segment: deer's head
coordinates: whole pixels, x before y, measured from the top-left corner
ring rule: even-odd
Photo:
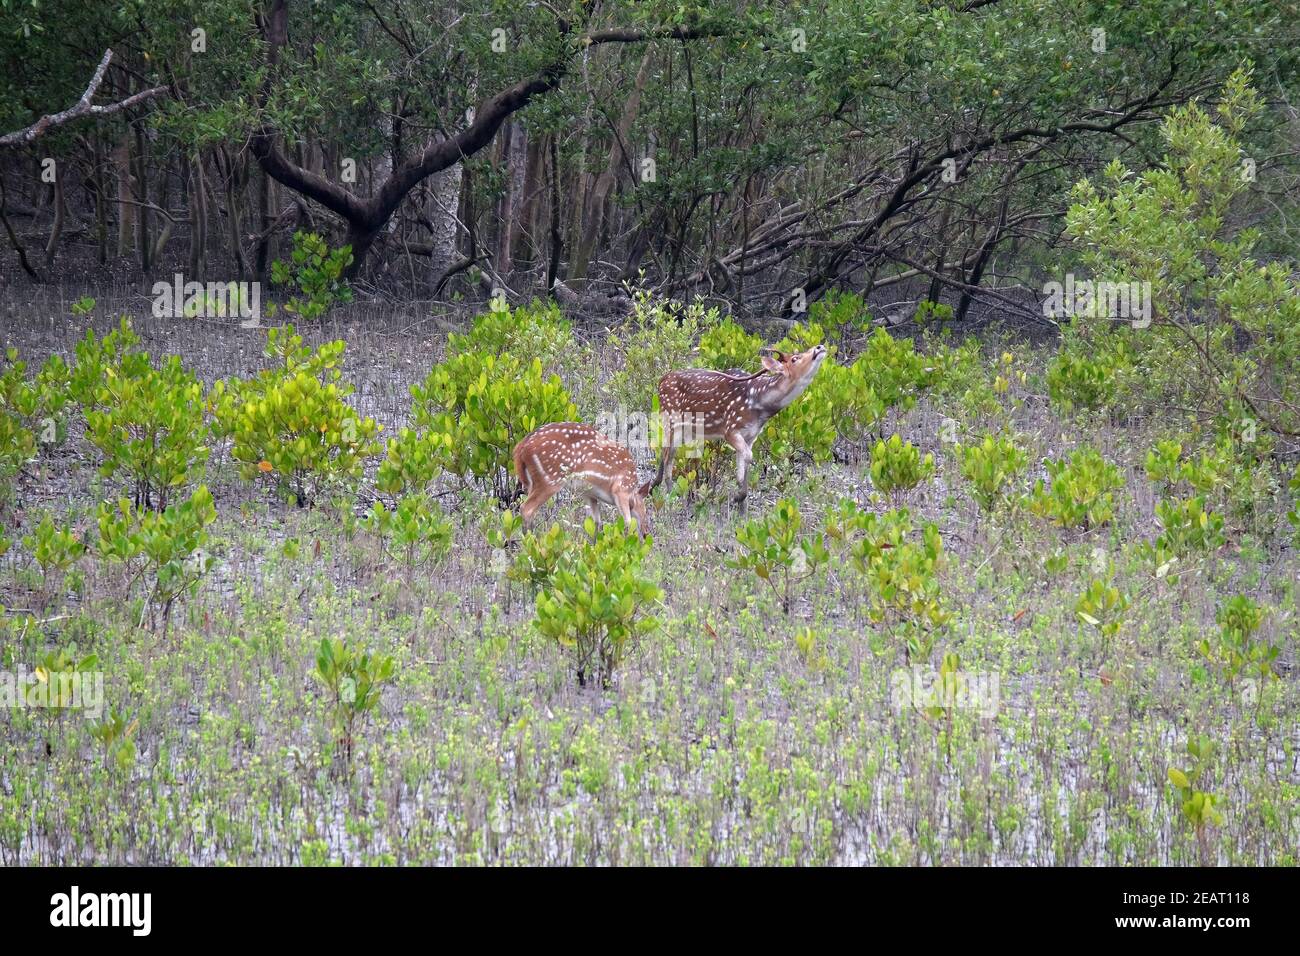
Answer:
[[[761,361],[765,371],[779,376],[780,382],[763,392],[764,403],[771,411],[778,411],[786,407],[799,397],[811,382],[827,353],[826,347],[819,344],[803,352],[797,353],[787,353],[772,349],[765,349],[761,354]]]
[[[632,498],[630,502],[630,508],[637,522],[638,535],[643,539],[652,532],[648,514],[646,494],[647,489],[643,486]]]
[[[654,485],[653,481],[647,481],[638,487],[635,494],[629,502],[632,513],[637,520],[639,533],[642,538],[651,533],[651,525],[649,515],[649,497],[652,492]]]

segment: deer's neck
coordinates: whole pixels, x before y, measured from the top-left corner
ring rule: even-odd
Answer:
[[[764,372],[752,382],[754,406],[771,415],[782,410],[799,397],[807,386],[807,380],[793,381],[780,374],[769,372]]]

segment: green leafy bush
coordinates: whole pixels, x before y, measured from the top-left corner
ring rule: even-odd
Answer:
[[[954,314],[954,310],[950,305],[929,300],[923,300],[918,305],[913,317],[918,326],[927,326],[936,325],[942,328],[952,321]]]
[[[918,449],[895,433],[886,441],[877,442],[872,452],[869,473],[875,489],[894,498],[899,492],[910,490],[934,475],[935,467],[933,455],[927,452],[923,457]]]
[[[791,325],[785,337],[776,343],[774,347],[783,352],[794,353],[802,352],[817,345],[825,344],[826,338],[825,329],[818,323],[810,322],[797,322]],[[834,348],[828,347],[828,351],[834,353]]]
[[[802,627],[794,634],[794,643],[799,656],[811,671],[819,671],[825,668],[829,660],[824,650],[824,634],[818,629],[810,627]]]
[[[1144,328],[1117,328],[1112,316],[1076,316],[1083,354],[1106,354],[1114,340],[1124,340],[1133,353],[1132,369],[1121,381],[1122,400],[1133,408],[1148,405],[1196,409],[1229,419],[1249,415],[1265,429],[1294,436],[1300,429],[1300,286],[1292,263],[1284,257],[1262,263],[1253,255],[1262,233],[1240,225],[1251,219],[1234,207],[1252,186],[1241,170],[1247,154],[1240,139],[1264,103],[1252,88],[1248,70],[1234,72],[1211,109],[1194,102],[1170,110],[1160,129],[1167,151],[1162,165],[1137,174],[1112,161],[1099,182],[1085,181],[1076,185],[1067,218],[1067,233],[1076,240],[1096,280],[1124,283],[1149,283],[1150,312]]]
[[[36,435],[27,424],[37,408],[37,394],[25,377],[25,363],[19,361],[17,349],[9,348],[3,354],[3,363],[0,367],[0,505],[8,500],[11,482],[23,465],[36,456]]]
[[[216,383],[210,398],[214,418],[212,430],[216,437],[227,438],[233,435],[241,407],[246,403],[260,401],[285,382],[301,374],[317,378],[323,383],[339,383],[341,379],[341,366],[347,343],[339,340],[324,343],[314,350],[305,344],[293,325],[267,328],[263,355],[271,362],[251,378],[223,380]]]
[[[76,347],[76,362],[70,371],[60,360],[50,359],[43,368],[36,387],[52,423],[69,397],[83,408],[87,439],[102,453],[101,474],[108,479],[120,474],[129,480],[131,497],[138,507],[165,509],[172,492],[200,476],[208,456],[206,408],[202,385],[183,365],[178,356],[168,356],[155,367],[148,353],[138,348],[139,340],[125,317],[116,329],[99,340],[90,329]]]
[[[862,297],[851,290],[832,289],[808,307],[808,321],[824,328],[829,336],[838,340],[843,344],[852,333],[863,333],[871,326],[872,318],[870,311]]]
[[[877,328],[869,338],[853,364],[854,374],[862,389],[869,389],[885,407],[910,408],[921,391],[931,386],[937,381],[939,370],[932,360],[917,352],[910,338],[896,339],[882,328]]]
[[[83,692],[84,682],[99,664],[98,656],[92,653],[80,657],[77,647],[73,646],[46,650],[38,656],[33,671],[36,681],[25,688],[25,695],[28,705],[39,709],[49,725],[62,718],[72,707],[85,703]]]
[[[381,502],[375,502],[364,526],[381,541],[386,557],[401,564],[406,570],[408,583],[415,569],[444,558],[450,551],[453,537],[453,524],[441,512],[427,495],[415,493],[400,497],[395,508],[390,510]]]
[[[469,331],[464,333],[451,333],[448,337],[447,354],[449,358],[465,355],[509,355],[526,365],[537,359],[546,375],[557,374],[563,377],[575,377],[586,368],[590,360],[590,349],[579,345],[574,336],[572,326],[554,302],[549,300],[534,300],[530,305],[513,308],[494,309],[476,317]]]
[[[1215,551],[1226,543],[1223,517],[1206,510],[1203,497],[1197,496],[1180,501],[1162,500],[1156,504],[1156,518],[1162,530],[1156,541],[1157,552],[1161,554],[1183,555],[1193,551]]]
[[[909,661],[922,661],[929,658],[939,634],[949,623],[951,616],[945,605],[937,574],[945,562],[942,541],[936,525],[928,522],[921,527],[921,541],[909,540],[912,529],[909,513],[901,510],[859,524],[863,534],[854,541],[850,551],[852,563],[865,577],[872,594],[871,618],[875,621],[900,629],[905,641],[906,656]]]
[[[1117,371],[1120,366],[1115,358],[1107,359],[1072,351],[1068,345],[1064,345],[1048,366],[1046,377],[1049,398],[1064,411],[1100,409],[1114,404],[1117,396]]]
[[[177,597],[192,590],[209,568],[210,558],[205,550],[209,540],[207,527],[217,519],[215,505],[207,486],[199,485],[187,500],[174,503],[161,512],[141,510],[125,499],[119,499],[116,504],[104,503],[99,506],[97,553],[107,564],[122,564],[128,590],[141,579],[152,582],[145,601],[147,610],[160,609],[165,623],[169,620],[172,606]]]
[[[272,389],[302,373],[317,378],[325,383],[339,383],[341,379],[341,366],[347,343],[341,340],[326,342],[314,349],[305,344],[293,325],[267,328],[263,354],[270,363],[250,378],[224,380],[216,383],[210,401],[214,414],[213,433],[220,437],[228,437],[233,434],[238,408],[246,402],[262,400]]]
[[[840,550],[850,554],[854,559],[864,564],[878,556],[880,551],[897,546],[914,529],[908,509],[893,510],[880,514],[863,510],[852,500],[845,499],[828,509],[825,520],[826,537]]]
[[[1081,622],[1097,630],[1102,638],[1103,653],[1120,630],[1124,616],[1129,606],[1129,597],[1107,579],[1093,578],[1087,585],[1084,591],[1075,602],[1074,611]]]
[[[305,506],[324,485],[358,480],[365,460],[379,452],[378,433],[383,429],[371,417],[361,417],[345,400],[352,387],[339,384],[343,342],[327,343],[314,352],[304,347],[291,326],[268,330],[267,352],[277,363],[250,380],[218,384],[213,401],[217,433],[233,438],[232,455],[240,464],[240,474],[249,481],[261,475],[273,476],[280,487],[299,507]]]
[[[70,398],[83,407],[95,407],[108,369],[119,367],[129,360],[130,356],[142,354],[137,348],[139,340],[129,320],[124,317],[120,321],[118,327],[101,338],[97,338],[92,330],[88,329],[75,348],[74,364],[68,375],[67,388]]]
[[[575,545],[559,524],[553,524],[544,532],[527,532],[522,538],[519,552],[508,573],[511,579],[524,583],[530,590],[535,592],[549,583],[555,572],[571,555]]]
[[[424,381],[412,386],[414,423],[426,433],[433,447],[446,451],[446,470],[463,478],[473,478],[483,483],[499,501],[508,502],[518,496],[511,473],[513,446],[543,423],[575,420],[578,412],[557,375],[545,376],[540,360],[535,358],[527,366],[512,356],[473,352],[461,354],[435,367]]]
[[[1001,417],[1004,411],[1002,401],[1006,381],[981,352],[979,342],[972,338],[955,345],[941,343],[926,360],[922,383],[932,391],[934,398],[970,419]]]
[[[1221,442],[1212,449],[1203,450],[1196,459],[1184,454],[1183,443],[1173,440],[1159,440],[1147,454],[1144,464],[1146,473],[1152,481],[1162,486],[1166,494],[1170,494],[1181,484],[1185,484],[1201,495],[1206,495],[1224,484],[1233,466],[1231,448],[1227,443]]]
[[[1094,528],[1109,522],[1114,513],[1114,492],[1122,487],[1124,483],[1118,467],[1106,462],[1095,449],[1083,447],[1074,452],[1068,460],[1050,460],[1045,463],[1051,480],[1050,486],[1038,479],[1030,499],[1030,509],[1036,514],[1066,528]]]
[[[802,519],[795,499],[779,499],[770,515],[760,519],[752,519],[736,530],[736,540],[741,550],[731,565],[741,570],[752,571],[771,588],[786,614],[790,611],[793,585],[811,576],[829,557],[822,536],[818,534],[800,534]]]
[[[1276,645],[1256,640],[1255,636],[1265,620],[1265,611],[1256,601],[1244,595],[1236,595],[1226,602],[1215,612],[1219,630],[1213,639],[1204,637],[1197,647],[1201,654],[1227,684],[1233,684],[1239,675],[1249,674],[1262,678],[1279,678],[1274,666],[1281,649]]]
[[[310,321],[321,318],[337,305],[352,302],[352,291],[344,276],[353,259],[351,246],[347,245],[331,250],[320,234],[297,231],[293,237],[293,245],[289,263],[277,259],[271,266],[271,276],[273,284],[290,286],[294,292],[283,306],[284,312]],[[273,305],[268,313],[274,315]]]
[[[494,549],[504,549],[513,541],[523,528],[522,517],[512,511],[507,510],[499,512],[489,512],[484,518],[484,528],[485,538],[489,546]]]
[[[1147,476],[1152,481],[1163,485],[1166,492],[1171,492],[1182,476],[1182,443],[1172,440],[1158,440],[1146,456],[1144,465]]]
[[[200,381],[184,368],[178,356],[169,356],[155,369],[145,352],[133,352],[103,366],[104,375],[91,403],[85,407],[86,436],[103,455],[101,474],[108,479],[121,472],[130,480],[132,498],[138,507],[165,509],[172,492],[200,476],[208,456],[205,399]]]
[[[746,373],[756,373],[759,368],[759,351],[764,345],[762,337],[747,332],[731,318],[727,317],[709,328],[701,335],[697,351],[699,367],[720,370],[736,370]]]
[[[376,487],[382,493],[395,496],[405,494],[427,492],[451,459],[452,450],[448,444],[455,438],[451,433],[442,431],[423,433],[403,427],[396,438],[389,439],[384,459],[379,465],[376,478]]]
[[[67,417],[64,410],[74,401],[71,392],[71,369],[59,354],[51,354],[43,364],[36,377],[35,384],[40,418],[38,440],[43,447],[61,444],[67,438]]]
[[[1004,435],[986,435],[980,444],[958,447],[958,457],[961,473],[972,485],[972,493],[980,507],[986,512],[993,511],[1028,464],[1028,455],[1016,445],[1015,437]]]
[[[137,752],[134,736],[139,727],[139,719],[130,720],[115,707],[110,707],[108,713],[90,727],[90,734],[104,749],[104,763],[106,767],[114,767],[123,772],[130,770],[135,764]]]
[[[863,351],[850,366],[837,363],[833,346],[805,393],[760,435],[756,456],[781,461],[801,453],[817,463],[831,459],[837,439],[853,445],[877,430],[889,408],[911,406],[922,387],[930,381],[930,371],[923,357],[914,351],[910,340],[896,340],[879,328],[868,339]],[[824,342],[827,333],[820,325],[796,323],[777,347],[787,351],[802,351]]]
[[[856,446],[869,436],[876,434],[891,405],[876,390],[869,364],[861,358],[850,366],[844,366],[829,357],[824,360],[808,392],[812,393],[809,410],[804,414],[810,422],[815,421],[832,432],[831,442],[837,438],[851,446]],[[800,439],[802,444],[816,451],[825,450],[827,454],[813,454],[813,458],[818,461],[828,459],[831,443],[815,441],[822,435],[814,431],[809,437]]]
[[[80,536],[67,521],[56,521],[52,513],[45,511],[39,522],[31,532],[23,537],[22,543],[42,572],[40,597],[43,604],[84,556],[86,547]]]
[[[836,440],[840,433],[839,426],[847,424],[847,419],[838,417],[836,412],[849,403],[848,391],[851,387],[844,370],[829,357],[824,359],[813,381],[799,398],[780,412],[761,432],[755,444],[755,459],[759,462],[781,464],[801,455],[815,462],[824,462],[832,457]]]
[[[363,418],[343,400],[346,392],[333,383],[326,385],[304,373],[273,387],[261,401],[245,403],[235,423],[233,456],[242,463],[241,474],[250,479],[261,473],[274,473],[300,508],[310,500],[313,484],[337,480],[355,480],[361,476],[363,461],[377,453],[379,427],[371,417]]]
[[[831,459],[837,439],[854,447],[870,434],[874,434],[891,406],[879,396],[871,382],[875,380],[868,363],[862,359],[847,367],[829,357],[824,360],[813,381],[800,399],[781,413],[780,419],[768,427],[764,435],[771,433],[770,442],[773,453],[785,458],[797,451],[818,462]]]
[[[1212,826],[1221,826],[1226,820],[1220,808],[1219,798],[1205,789],[1210,775],[1210,768],[1217,749],[1216,745],[1204,735],[1189,740],[1185,750],[1192,761],[1183,768],[1170,767],[1167,772],[1168,778],[1178,794],[1182,816],[1193,828],[1198,840],[1203,863],[1209,862],[1209,849],[1206,840],[1206,831]]]
[[[612,400],[630,410],[647,410],[652,407],[660,378],[669,371],[690,366],[692,350],[701,333],[721,321],[718,308],[706,308],[699,299],[685,306],[660,298],[645,290],[634,290],[632,310],[626,322],[610,334],[610,346],[622,357],[605,390]]]
[[[396,678],[396,661],[391,655],[372,654],[341,638],[321,638],[311,676],[329,692],[332,724],[336,745],[342,745],[347,763],[352,763],[357,722],[376,710],[381,698],[382,688]]]
[[[580,686],[590,677],[597,677],[600,686],[608,687],[623,655],[635,638],[657,627],[657,619],[642,613],[643,606],[662,598],[662,591],[642,573],[641,566],[650,549],[652,538],[643,539],[621,521],[605,524],[598,532],[589,518],[586,527],[592,539],[584,542],[559,564],[544,591],[536,597],[534,625],[543,636],[553,639],[570,652]]]

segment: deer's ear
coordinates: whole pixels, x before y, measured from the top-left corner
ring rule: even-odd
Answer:
[[[780,372],[782,368],[780,353],[770,354],[772,353],[763,353],[761,356],[761,363],[766,370],[773,372]]]

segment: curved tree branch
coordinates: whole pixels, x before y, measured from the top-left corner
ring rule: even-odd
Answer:
[[[420,154],[396,166],[386,180],[368,197],[363,197],[291,161],[278,144],[278,132],[266,121],[251,135],[250,150],[268,175],[344,218],[353,254],[352,275],[360,269],[371,244],[411,190],[426,178],[457,164],[488,146],[507,119],[538,97],[558,89],[567,71],[573,47],[566,43],[566,52],[531,77],[520,81],[481,102],[475,110],[473,122],[454,135],[428,144]],[[686,40],[727,35],[721,27],[672,27],[657,29],[601,29],[580,36],[577,47],[665,39]],[[274,0],[258,25],[268,45],[267,70],[261,93],[261,106],[265,109],[281,52],[287,43],[288,0]],[[559,21],[561,36],[569,35],[569,23]]]
[[[61,112],[43,116],[28,127],[0,136],[0,148],[26,146],[50,130],[84,117],[101,118],[123,111],[167,92],[167,87],[159,86],[139,92],[113,104],[95,105],[91,101],[102,84],[114,52],[109,48],[104,54],[85,91],[76,104]]]

